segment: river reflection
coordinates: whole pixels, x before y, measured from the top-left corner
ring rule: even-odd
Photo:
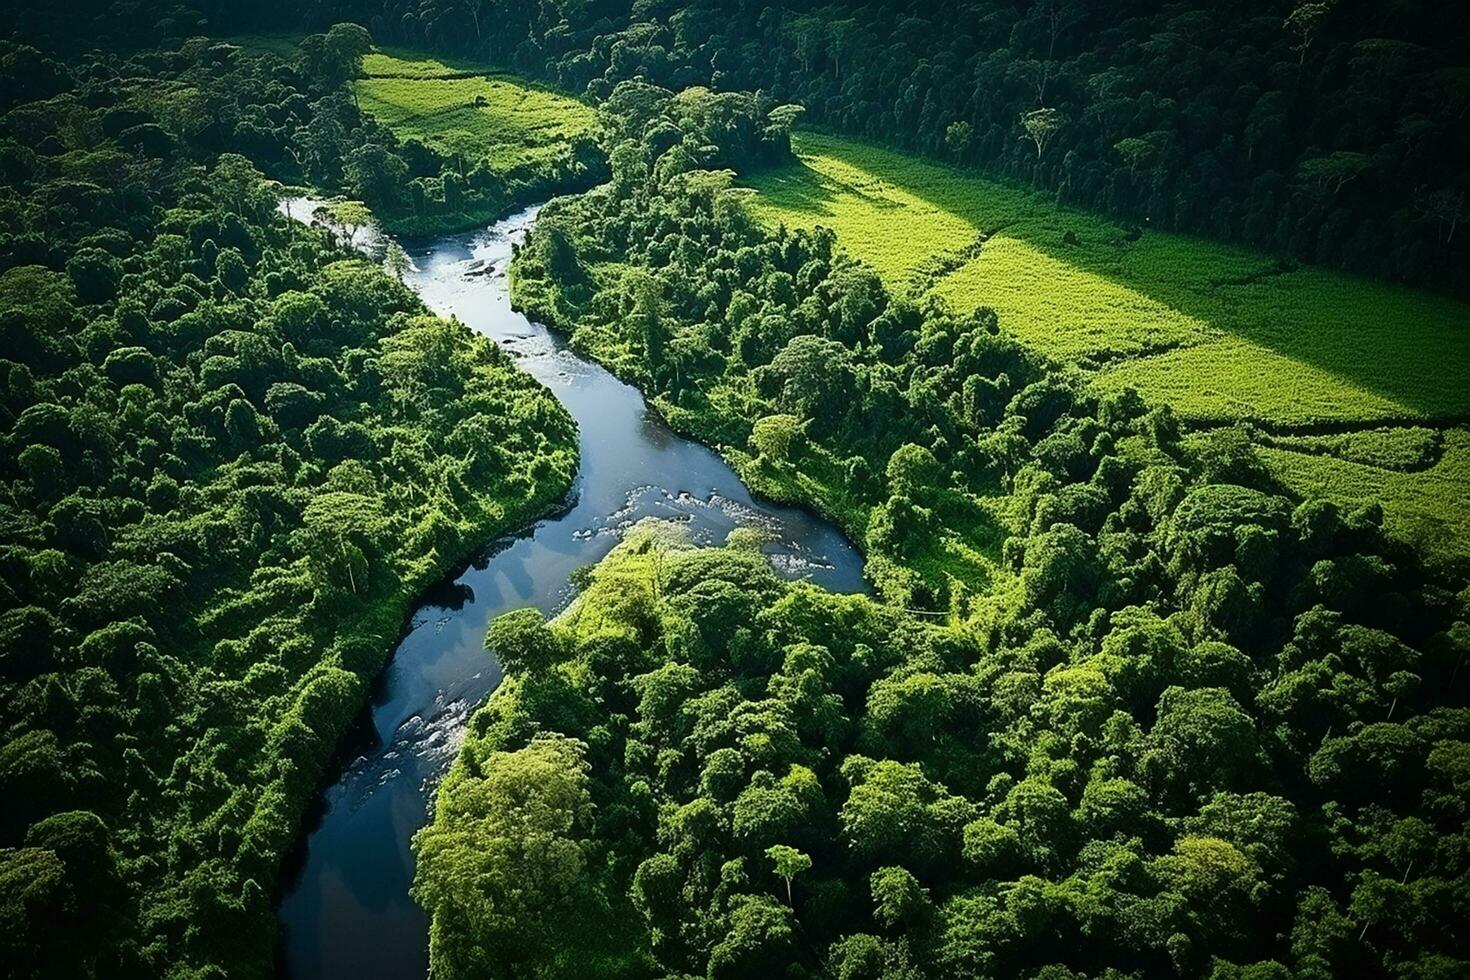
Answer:
[[[862,558],[832,524],[806,512],[754,500],[731,469],[715,453],[670,431],[645,405],[639,392],[571,352],[546,330],[511,310],[505,271],[513,248],[535,219],[538,208],[529,208],[482,232],[405,245],[414,263],[406,279],[436,313],[455,316],[513,353],[520,367],[547,385],[576,419],[581,437],[581,463],[568,508],[524,531],[495,542],[471,568],[428,592],[374,689],[370,704],[345,748],[336,781],[325,789],[309,820],[305,841],[289,861],[279,910],[283,931],[279,972],[296,980],[424,977],[427,970],[427,918],[407,894],[414,871],[409,839],[425,822],[434,781],[456,754],[467,717],[499,683],[500,669],[482,649],[487,623],[503,611],[528,605],[553,613],[570,598],[569,573],[604,556],[633,523],[650,516],[680,521],[698,543],[718,544],[736,527],[756,527],[770,535],[766,550],[781,575],[807,578],[836,591],[863,591]],[[310,206],[297,201],[291,213],[300,219]]]

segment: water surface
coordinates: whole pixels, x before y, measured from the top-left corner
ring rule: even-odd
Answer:
[[[287,869],[279,913],[283,925],[280,973],[295,980],[423,979],[427,971],[427,918],[408,895],[413,872],[410,838],[425,822],[434,782],[456,754],[465,719],[500,682],[499,668],[481,647],[489,620],[522,605],[554,613],[570,599],[569,573],[604,556],[633,523],[650,516],[681,521],[698,543],[719,544],[734,527],[758,527],[771,535],[766,550],[778,571],[840,591],[862,591],[861,558],[834,525],[807,512],[754,499],[731,469],[713,452],[670,431],[645,405],[639,392],[568,350],[560,340],[510,309],[506,273],[513,243],[520,241],[539,210],[531,207],[482,232],[405,245],[415,266],[405,279],[435,312],[454,316],[511,352],[523,369],[547,385],[578,422],[581,444],[580,469],[566,510],[492,544],[475,565],[427,594],[380,678],[335,775],[308,820],[307,837]],[[298,199],[290,213],[303,219],[311,206]]]

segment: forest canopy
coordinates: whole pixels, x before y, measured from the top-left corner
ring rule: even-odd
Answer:
[[[1364,0],[1199,3],[975,0],[690,2],[515,0],[351,0],[324,8],[266,4],[243,6],[202,1],[197,9],[231,30],[292,23],[314,30],[350,14],[380,41],[415,45],[515,68],[600,101],[621,81],[635,78],[674,89],[703,84],[717,91],[759,91],[806,108],[809,120],[844,132],[991,171],[1054,192],[1059,199],[1138,223],[1248,244],[1323,264],[1462,292],[1470,238],[1457,233],[1470,215],[1466,112],[1470,105],[1470,17],[1463,4],[1416,2],[1385,5]]]
[[[1428,556],[1393,531],[1370,485],[1338,483],[1334,503],[1290,480],[1290,454],[1419,475],[1466,437],[1462,418],[1420,417],[1381,430],[1191,418],[1024,342],[993,307],[897,290],[826,227],[760,221],[740,180],[793,167],[792,130],[812,124],[985,173],[1053,203],[1109,214],[1130,242],[1159,227],[1267,249],[1266,277],[1305,261],[1463,293],[1469,23],[1460,5],[1413,2],[1192,3],[435,0],[40,4],[0,9],[0,227],[0,793],[0,968],[15,977],[247,978],[271,975],[278,875],[321,778],[416,597],[496,537],[553,509],[574,485],[578,436],[568,412],[489,340],[429,312],[404,282],[401,247],[382,264],[350,247],[367,224],[424,232],[466,227],[554,193],[510,265],[513,303],[638,389],[673,429],[719,450],[753,491],[827,515],[863,550],[872,595],[841,596],[775,576],[753,534],[696,549],[665,525],[638,526],[604,563],[572,577],[577,594],[555,619],[521,609],[493,622],[485,642],[506,680],[474,717],[415,849],[434,977],[970,977],[1442,978],[1470,973],[1462,932],[1470,906],[1470,568]],[[288,186],[334,197],[313,228],[277,212]],[[549,129],[514,142],[500,98]],[[1425,511],[1432,527],[1455,494],[1441,487]]]
[[[334,155],[351,143],[352,104],[297,65],[200,40],[134,57],[58,63],[25,46],[0,45],[0,91],[13,102],[0,120],[0,483],[0,793],[8,803],[0,827],[0,962],[7,977],[239,977],[271,975],[275,880],[327,761],[361,706],[414,597],[493,538],[551,508],[569,488],[576,463],[575,428],[563,408],[492,343],[425,311],[415,294],[382,268],[275,210],[279,190],[241,150],[273,168],[281,157],[259,149],[279,134]]]
[[[673,134],[707,138],[683,108],[693,95],[621,82],[603,109],[638,101],[640,126],[608,125],[613,176],[608,186],[549,204],[513,266],[516,301],[644,389],[672,424],[722,448],[753,488],[824,509],[862,543],[879,601],[779,583],[754,547],[687,550],[650,527],[598,567],[583,594],[551,624],[524,610],[493,623],[486,642],[509,678],[479,713],[419,849],[416,895],[434,918],[430,957],[441,976],[971,976],[1450,977],[1470,967],[1456,931],[1465,900],[1465,786],[1458,761],[1470,734],[1462,665],[1470,646],[1470,589],[1383,532],[1381,508],[1299,499],[1279,484],[1243,428],[1186,432],[1169,406],[1151,406],[1132,390],[1104,393],[1009,337],[996,314],[892,296],[873,270],[841,253],[830,230],[772,229],[752,219],[726,176],[700,168]],[[527,880],[553,880],[518,917],[497,918]],[[515,821],[535,813],[544,851],[528,854]],[[579,922],[587,942],[558,939]]]
[[[1298,604],[1268,640],[1224,631],[1198,601],[1101,608],[1080,631],[1028,596],[988,624],[937,625],[883,603],[778,581],[752,543],[701,551],[647,526],[598,566],[582,596],[549,626],[517,613],[493,625],[488,647],[519,667],[473,719],[463,752],[441,790],[434,823],[419,833],[415,894],[434,918],[431,952],[435,976],[827,976],[845,978],[952,976],[1452,977],[1466,968],[1455,933],[1464,891],[1466,708],[1430,694],[1464,650],[1463,625],[1410,648],[1365,610]],[[1202,485],[1163,515],[1160,535],[1209,536],[1195,515],[1209,497],[1286,519],[1285,502],[1227,485]],[[1060,552],[1070,532],[1058,524],[1037,547]]]

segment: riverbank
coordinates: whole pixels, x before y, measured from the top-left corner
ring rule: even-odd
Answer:
[[[480,560],[429,593],[371,691],[369,711],[356,722],[359,749],[323,791],[317,822],[307,830],[297,873],[284,887],[279,912],[284,929],[281,972],[298,978],[422,977],[427,963],[427,921],[407,893],[414,869],[408,840],[425,819],[436,780],[455,755],[466,717],[499,684],[499,669],[482,648],[487,625],[498,613],[527,604],[552,614],[572,596],[571,573],[600,559],[642,518],[678,520],[698,543],[718,544],[735,528],[750,528],[767,539],[763,549],[779,573],[810,578],[835,591],[863,591],[862,558],[835,527],[801,510],[758,501],[715,453],[672,432],[635,389],[578,356],[549,331],[511,310],[506,269],[514,249],[539,210],[531,207],[482,232],[408,244],[411,266],[404,279],[434,312],[456,318],[509,353],[518,367],[547,386],[578,423],[581,462],[569,506],[483,548]]]

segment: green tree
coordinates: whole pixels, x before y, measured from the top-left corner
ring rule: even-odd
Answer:
[[[758,419],[752,428],[749,444],[758,454],[760,458],[777,464],[793,462],[802,453],[805,440],[805,424],[793,415],[769,415]]]
[[[366,29],[354,23],[339,23],[332,26],[325,34],[311,35],[301,41],[298,47],[304,68],[326,90],[336,89],[360,73],[363,59],[372,49],[372,39]]]
[[[1021,124],[1025,138],[1030,140],[1035,146],[1038,161],[1057,132],[1064,126],[1066,119],[1062,112],[1054,108],[1040,108],[1027,111],[1021,114]]]
[[[653,275],[640,275],[633,281],[631,318],[637,335],[641,341],[644,354],[650,366],[656,370],[664,365],[666,349],[673,335],[673,330],[667,319],[666,307],[660,282]]]
[[[1330,189],[1335,195],[1347,184],[1360,177],[1371,169],[1372,163],[1369,157],[1362,153],[1347,151],[1338,151],[1328,155],[1310,158],[1301,162],[1297,171],[1303,180],[1309,181],[1320,187]]]
[[[1299,53],[1299,62],[1304,62],[1307,51],[1315,40],[1323,22],[1332,9],[1334,3],[1308,0],[1296,5],[1284,20],[1283,27],[1296,38],[1291,49]]]
[[[593,817],[585,744],[558,735],[539,735],[521,750],[492,756],[474,773],[461,764],[447,778],[438,802],[439,819],[414,835],[414,848],[419,863],[412,894],[439,923],[430,940],[436,971],[449,979],[504,974],[556,945],[575,924],[578,907],[588,899],[583,839]]]
[[[766,855],[772,862],[774,872],[785,881],[788,893],[788,905],[794,906],[792,894],[792,881],[797,875],[809,870],[812,866],[812,859],[803,852],[786,845],[773,845],[765,850]]]
[[[783,968],[792,958],[795,947],[795,934],[792,911],[764,896],[752,895],[739,895],[732,898],[727,929],[710,951],[707,970],[708,977],[720,980],[754,976],[767,976]]]
[[[396,242],[390,242],[387,248],[384,263],[386,269],[397,279],[403,281],[412,268],[412,262],[406,251]]]
[[[953,159],[957,162],[964,160],[974,140],[974,128],[968,121],[961,120],[950,123],[945,129],[945,145]]]
[[[485,646],[494,656],[507,676],[532,677],[544,674],[561,661],[564,655],[563,645],[536,609],[524,608],[503,614],[492,621],[486,635]]]
[[[251,160],[239,154],[227,153],[220,155],[210,175],[209,184],[216,198],[222,206],[238,214],[258,220],[275,206],[276,195],[261,172]]]
[[[873,916],[875,921],[885,929],[896,931],[922,924],[931,912],[931,903],[927,891],[907,869],[900,866],[887,866],[874,871],[868,878],[873,902]]]

